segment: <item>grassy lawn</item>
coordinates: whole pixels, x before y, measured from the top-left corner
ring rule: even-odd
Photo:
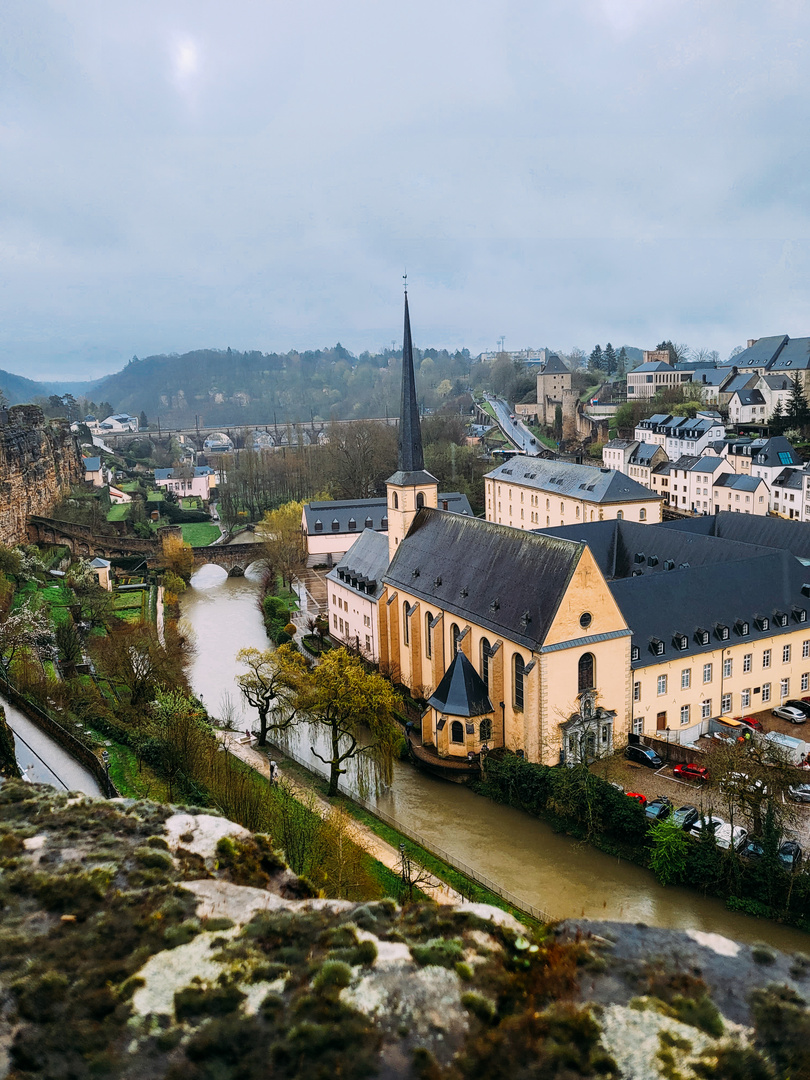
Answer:
[[[202,503],[199,497],[183,497],[181,500],[181,507],[184,511],[195,510],[202,510]]]
[[[481,403],[481,408],[493,418],[493,420],[497,420],[495,412],[493,407],[487,400]]]
[[[118,616],[128,621],[138,621],[146,619],[149,596],[149,589],[120,593],[115,594],[113,605],[115,611]]]
[[[147,497],[147,502],[152,503],[161,503],[165,500],[162,492],[156,491],[150,491]]]
[[[33,599],[35,593],[39,592],[47,607],[49,615],[54,625],[59,625],[70,618],[68,606],[75,603],[75,597],[71,589],[61,583],[41,586],[31,580],[19,586],[15,593],[12,604],[12,610],[16,610],[26,598]]]
[[[129,516],[131,508],[131,503],[121,503],[112,506],[107,514],[107,520],[110,522],[121,521],[126,520]]]
[[[217,525],[205,523],[187,523],[181,525],[183,540],[188,543],[193,547],[199,547],[208,546],[220,536],[220,531]]]
[[[121,490],[127,493],[132,493],[138,491],[140,486],[138,481],[130,481],[117,485]]]

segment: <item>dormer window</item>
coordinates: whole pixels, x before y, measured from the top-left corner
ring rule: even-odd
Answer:
[[[687,649],[688,645],[688,639],[686,635],[680,634],[676,634],[673,639],[673,643],[676,648],[682,651]]]
[[[338,532],[340,527],[338,519],[333,519],[332,526],[332,531],[334,532]]]
[[[786,613],[782,612],[775,612],[775,621],[777,626],[782,627],[787,626],[788,622],[788,617]]]
[[[647,562],[648,566],[654,566],[658,565],[659,560],[656,555],[652,555],[648,557]]]
[[[793,616],[797,623],[802,623],[806,622],[807,617],[807,613],[806,609],[802,608],[793,608]]]
[[[697,643],[702,646],[705,646],[709,644],[710,636],[709,631],[699,627],[696,631],[695,636]]]
[[[670,559],[666,559],[663,564],[664,570],[669,571],[674,569],[675,565],[674,561]]]
[[[653,638],[650,642],[650,648],[654,655],[660,656],[665,654],[665,642],[659,639]]]
[[[637,563],[642,563],[645,561],[645,557],[644,553],[636,553],[633,560]]]
[[[318,532],[323,531],[323,522],[319,519],[314,522],[314,531]]]
[[[386,516],[381,519],[381,530],[387,530],[388,526],[388,520],[387,516]]]
[[[350,518],[348,523],[348,527],[350,531],[352,530],[356,530],[357,526],[355,518]]]
[[[759,616],[755,619],[756,627],[761,631],[767,631],[770,625],[770,621],[768,617]]]
[[[637,662],[640,658],[640,650],[638,646],[631,646],[631,662]]]
[[[748,621],[738,620],[735,624],[735,629],[738,635],[743,636],[747,636],[750,631],[750,626]]]
[[[373,522],[371,517],[367,517],[365,520],[365,528],[370,529],[373,527]]]
[[[726,625],[717,623],[715,628],[716,634],[719,640],[723,641],[728,640],[729,636],[729,627]]]

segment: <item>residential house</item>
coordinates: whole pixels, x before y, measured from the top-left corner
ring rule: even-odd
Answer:
[[[108,416],[104,421],[88,424],[90,431],[99,433],[136,432],[139,430],[139,419],[126,413],[121,413]]]
[[[342,561],[365,529],[386,533],[389,528],[389,517],[386,497],[369,499],[314,501],[304,504],[302,516],[302,529],[305,539],[308,566],[325,565],[330,567]],[[438,508],[472,517],[472,511],[467,496],[457,492],[437,493]]]
[[[772,511],[790,519],[796,519],[803,521],[810,519],[810,508],[806,509],[808,501],[805,497],[805,488],[810,477],[806,469],[792,468],[786,468],[781,471],[771,484],[770,501],[770,507]]]
[[[208,502],[212,491],[216,486],[216,473],[208,466],[184,466],[177,468],[155,470],[155,486],[174,493],[178,498],[191,497],[198,497],[204,502]]]
[[[767,402],[761,390],[755,387],[747,387],[747,388],[735,391],[731,396],[728,405],[730,422],[735,425],[765,423],[771,411]]]
[[[599,520],[616,517],[639,521],[655,522],[661,520],[661,502],[658,496],[638,482],[614,470],[532,458],[514,457],[485,476],[485,516],[488,521],[530,530],[543,526],[558,525],[581,520]]]
[[[614,439],[603,445],[603,466],[620,472],[636,480],[647,487],[651,487],[650,476],[656,466],[668,459],[662,446],[654,443],[646,443],[636,440]]]
[[[683,417],[666,414],[656,414],[649,418],[639,421],[635,429],[634,436],[638,441],[662,445],[668,457],[672,462],[685,455],[701,455],[711,441],[725,438],[725,426],[719,414],[708,410],[702,410],[693,418]]]
[[[389,564],[389,548],[387,534],[368,528],[363,531],[340,562],[326,575],[327,587],[329,631],[332,638],[358,651],[373,664],[380,660],[378,600],[382,589],[382,580]]]
[[[102,463],[100,456],[83,458],[85,473],[84,477],[85,483],[99,488],[107,485],[110,478],[110,471],[108,467]]]

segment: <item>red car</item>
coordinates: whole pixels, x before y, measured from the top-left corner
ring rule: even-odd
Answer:
[[[634,792],[626,792],[627,796],[636,800],[640,803],[642,807],[645,807],[647,803],[647,798],[643,794]]]
[[[697,780],[705,783],[709,778],[709,773],[706,767],[693,763],[679,764],[673,767],[673,773],[676,778],[686,780]]]
[[[750,716],[744,716],[739,718],[739,722],[748,726],[754,730],[761,732],[763,729],[761,722],[754,717]]]

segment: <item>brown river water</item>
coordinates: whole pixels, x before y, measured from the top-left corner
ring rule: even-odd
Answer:
[[[728,911],[722,902],[685,889],[661,887],[649,872],[555,832],[544,823],[510,807],[495,804],[458,785],[430,777],[406,763],[397,763],[392,787],[369,797],[380,809],[437,848],[447,852],[532,905],[556,917],[583,917],[645,923],[653,926],[722,934],[744,942],[763,940],[783,950],[809,949],[810,937],[798,930]],[[266,648],[268,644],[261,619],[256,580],[226,577],[223,569],[210,565],[200,568],[182,599],[182,615],[195,633],[196,652],[191,671],[191,683],[214,716],[221,716],[230,701],[238,728],[247,727],[256,715],[243,710],[234,680],[239,668],[234,657],[241,647]],[[323,772],[323,767],[309,753],[310,732],[303,729],[294,746],[295,753]],[[354,777],[342,778],[350,792]]]

